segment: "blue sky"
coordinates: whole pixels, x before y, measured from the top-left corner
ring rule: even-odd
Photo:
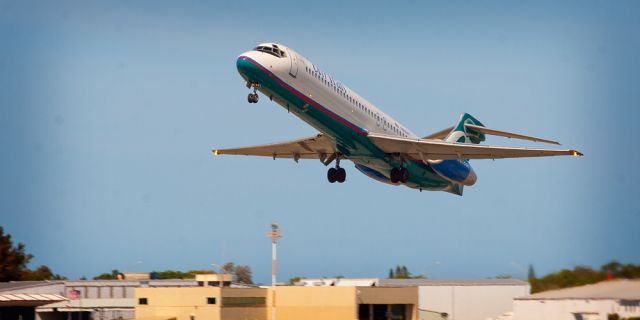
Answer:
[[[640,27],[638,2],[544,2],[540,3],[486,2],[479,4],[406,2],[401,4],[322,2],[160,2],[156,1],[60,2],[0,1],[0,144],[0,224],[35,255],[32,265],[47,264],[56,272],[72,278],[89,277],[114,269],[133,271],[205,269],[225,261],[251,265],[256,281],[270,281],[270,244],[265,235],[272,220],[280,223],[284,235],[279,248],[279,278],[336,276],[383,277],[396,263],[433,278],[481,278],[505,274],[522,277],[531,262],[539,275],[574,265],[598,266],[612,259],[640,264],[640,207],[636,199],[640,148],[635,139],[640,97]],[[237,55],[266,40],[289,45],[416,133],[425,135],[453,124],[462,112],[470,112],[487,126],[555,139],[586,154],[581,158],[561,158],[472,161],[480,180],[461,197],[379,184],[347,165],[347,184],[337,185],[326,183],[326,169],[318,162],[211,156],[210,149],[274,142],[316,134],[313,129],[266,99],[255,105],[246,103],[247,90],[234,67]],[[533,146],[537,144],[491,137],[489,144]]]

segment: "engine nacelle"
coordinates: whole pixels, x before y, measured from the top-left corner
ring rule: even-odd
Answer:
[[[428,162],[431,167],[437,174],[443,178],[452,182],[461,184],[467,186],[473,185],[477,181],[477,177],[473,169],[467,161],[451,160],[428,160]]]
[[[383,174],[371,168],[359,164],[355,164],[356,169],[358,170],[367,176],[371,178],[380,182],[391,184],[393,184],[390,179]]]

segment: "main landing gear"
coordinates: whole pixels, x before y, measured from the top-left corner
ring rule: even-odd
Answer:
[[[253,93],[249,93],[248,96],[248,102],[251,103],[257,103],[259,99],[259,97],[257,93],[257,89],[259,86],[259,84],[257,83],[247,83],[247,87],[249,88],[253,88]]]
[[[409,173],[407,169],[403,167],[403,161],[401,161],[401,165],[400,168],[393,168],[391,171],[390,175],[390,179],[392,183],[396,183],[400,182],[405,183],[409,181]]]
[[[341,183],[345,182],[346,178],[346,173],[345,169],[340,167],[339,164],[340,160],[339,157],[336,157],[336,167],[334,168],[330,168],[327,173],[327,177],[329,182],[332,183],[336,182]]]

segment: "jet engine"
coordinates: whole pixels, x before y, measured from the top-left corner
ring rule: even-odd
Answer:
[[[477,177],[473,169],[467,161],[451,160],[428,160],[428,162],[431,167],[437,174],[443,178],[452,182],[461,184],[467,186],[471,186],[477,181]]]

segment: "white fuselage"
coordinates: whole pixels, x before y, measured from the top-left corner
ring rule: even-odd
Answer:
[[[313,99],[336,114],[353,124],[370,132],[409,138],[418,138],[415,134],[352,90],[323,71],[314,64],[304,57],[286,46],[278,44],[278,47],[284,50],[289,57],[282,58],[263,52],[253,50],[243,53],[242,56],[246,56],[257,61],[279,77],[283,81],[295,88],[303,94]]]

